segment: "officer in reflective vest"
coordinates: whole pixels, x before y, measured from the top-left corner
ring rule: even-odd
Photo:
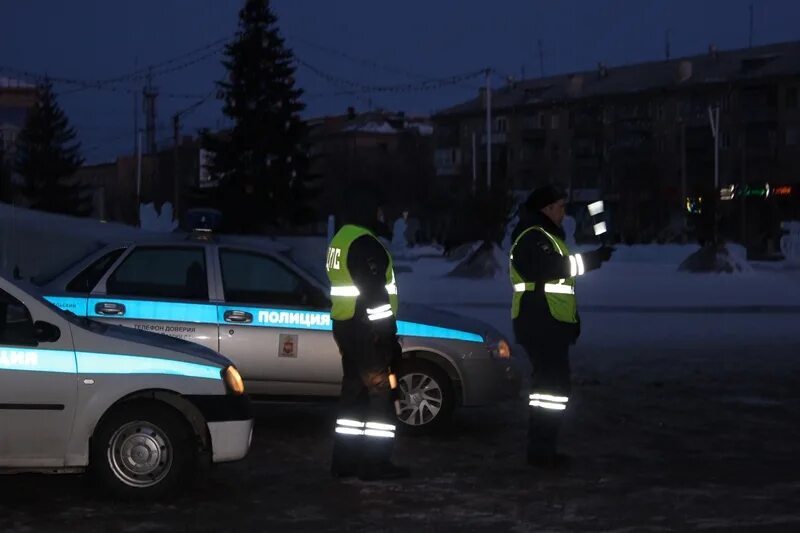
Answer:
[[[326,269],[331,285],[333,333],[342,357],[343,374],[340,403],[336,422],[331,472],[336,477],[356,476],[365,480],[398,478],[408,476],[408,470],[393,464],[390,459],[396,431],[396,420],[390,384],[390,363],[401,355],[401,347],[396,336],[397,291],[390,254],[377,238],[373,230],[377,222],[378,204],[376,195],[364,189],[350,191],[346,199],[348,207],[342,217],[344,223],[332,239],[327,252]]]
[[[513,289],[512,312],[513,325],[517,342],[525,348],[531,360],[533,371],[528,401],[530,407],[527,456],[529,465],[547,468],[559,467],[569,461],[567,457],[557,453],[557,437],[562,418],[569,404],[570,382],[569,345],[576,341],[580,332],[580,321],[577,310],[576,291],[576,278],[610,260],[613,248],[603,246],[585,254],[571,254],[566,245],[562,222],[565,215],[565,194],[554,186],[549,185],[534,190],[520,210],[520,219],[512,235],[513,243],[510,254],[510,272]]]

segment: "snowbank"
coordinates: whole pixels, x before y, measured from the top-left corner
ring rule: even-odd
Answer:
[[[0,203],[0,267],[8,273],[17,266],[22,276],[31,277],[52,271],[75,261],[107,243],[123,239],[134,239],[144,234],[152,234],[134,227],[116,223],[104,223],[97,220],[39,212]]]

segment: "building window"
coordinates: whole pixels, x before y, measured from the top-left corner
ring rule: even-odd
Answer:
[[[445,148],[441,149],[437,149],[435,154],[436,166],[441,168],[444,167],[451,167],[460,163],[460,149],[456,148]]]
[[[790,87],[786,89],[786,108],[793,109],[798,108],[798,87]]]
[[[786,133],[785,145],[789,146],[798,146],[798,128],[787,128]]]
[[[560,122],[560,118],[558,114],[556,113],[551,116],[551,129],[555,130],[559,128]]]
[[[506,117],[497,117],[495,120],[495,124],[494,131],[497,132],[501,133],[505,133],[507,129],[507,121]]]
[[[538,113],[534,115],[526,116],[523,120],[524,127],[528,129],[539,129],[543,128],[544,121],[544,117],[542,113]]]
[[[729,149],[731,146],[731,138],[730,133],[724,132],[721,137],[721,148],[724,149]]]

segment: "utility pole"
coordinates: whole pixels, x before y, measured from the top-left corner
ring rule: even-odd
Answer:
[[[141,226],[141,218],[140,214],[141,196],[142,166],[142,151],[141,130],[137,134],[137,147],[136,186],[136,216],[139,226]]]
[[[754,16],[754,11],[752,2],[749,6],[749,31],[748,48],[752,48],[753,42],[753,38]]]
[[[146,120],[146,133],[147,151],[150,155],[156,152],[156,99],[158,95],[158,91],[153,85],[152,67],[147,76],[147,83],[143,91],[145,116]]]
[[[492,162],[491,158],[492,152],[492,126],[491,122],[492,118],[491,111],[491,78],[492,70],[488,67],[486,70],[486,140],[487,162],[487,192],[491,190],[492,176]]]
[[[473,130],[472,137],[472,191],[475,195],[477,188],[477,133]]]
[[[179,166],[180,123],[180,113],[175,113],[173,116],[173,179],[174,183],[173,196],[173,214],[174,220],[180,220],[179,213],[179,204],[181,189]]]
[[[665,60],[669,60],[671,55],[670,44],[670,31],[668,28],[665,32]]]
[[[139,134],[138,119],[138,92],[134,90],[133,92],[134,108],[134,141],[133,152],[134,154],[138,152],[138,146],[139,140],[138,132]],[[134,65],[134,71],[138,71],[138,57],[136,57]]]

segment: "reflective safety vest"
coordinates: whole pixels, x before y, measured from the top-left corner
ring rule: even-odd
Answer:
[[[522,277],[514,267],[513,258],[514,250],[522,238],[530,231],[541,231],[552,243],[561,256],[569,257],[571,265],[571,276],[568,278],[546,283],[543,288],[551,315],[557,320],[568,323],[577,323],[577,305],[575,293],[575,277],[584,273],[584,267],[580,254],[570,255],[567,246],[560,238],[551,234],[539,226],[532,226],[521,233],[514,242],[510,254],[510,276],[513,290],[511,315],[513,320],[518,317],[521,299],[524,292],[533,291],[536,287],[535,282],[529,282]]]
[[[354,225],[345,225],[334,236],[327,250],[326,271],[331,284],[331,299],[332,303],[331,318],[335,320],[349,320],[355,315],[356,300],[360,293],[359,289],[354,283],[348,268],[348,254],[350,247],[354,241],[363,236],[367,235],[379,241],[373,232],[363,227]],[[386,271],[386,289],[388,296],[389,304],[373,309],[367,309],[369,320],[379,320],[392,316],[396,316],[398,305],[397,291],[391,255],[387,251],[388,263]]]

